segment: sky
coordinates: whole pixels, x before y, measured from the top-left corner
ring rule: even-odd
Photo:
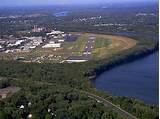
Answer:
[[[50,5],[63,4],[67,4],[65,5],[70,4],[90,4],[105,3],[109,3],[113,2],[111,3],[122,2],[131,2],[135,1],[133,2],[138,1],[136,2],[140,1],[139,2],[145,1],[143,2],[159,1],[157,0],[0,0],[0,6],[27,6],[42,5]]]

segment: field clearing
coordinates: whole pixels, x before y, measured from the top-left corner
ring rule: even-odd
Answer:
[[[96,59],[104,58],[109,56],[113,55],[118,52],[129,49],[133,47],[137,44],[137,41],[133,39],[126,37],[121,36],[105,35],[96,35],[100,41],[100,39],[104,40],[104,39],[109,43],[105,45],[107,46],[101,45],[102,47],[97,48],[96,46],[92,53],[93,58]],[[99,40],[98,42],[100,42]],[[104,42],[103,40],[102,42]]]
[[[110,41],[112,40],[104,39],[96,39],[95,45],[95,49],[105,47],[113,42]]]

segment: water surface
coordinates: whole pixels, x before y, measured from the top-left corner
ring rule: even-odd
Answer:
[[[159,86],[158,69],[159,71],[158,67],[159,59],[158,61],[159,53],[157,52],[155,53],[150,55],[144,58],[138,60],[131,63],[125,64],[117,67],[111,70],[105,72],[96,79],[97,80],[92,81],[95,86],[98,90],[101,90],[106,91],[114,95],[121,96],[133,97],[141,100],[149,104],[154,104],[158,105]]]
[[[62,11],[64,12],[59,12],[54,14],[55,17],[61,17],[68,16],[68,13],[70,12],[66,11]]]

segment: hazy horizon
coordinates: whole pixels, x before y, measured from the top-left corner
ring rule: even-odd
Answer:
[[[9,6],[13,7],[16,6],[33,6],[48,5],[78,5],[93,4],[112,3],[124,3],[139,2],[143,2],[145,3],[150,2],[148,3],[153,2],[158,2],[158,0],[117,0],[119,1],[115,0],[106,0],[108,1],[104,0],[83,0],[79,1],[73,0],[44,0],[46,1],[42,0],[22,0],[24,1],[20,0],[6,0],[2,2],[1,2],[0,6],[2,7]]]

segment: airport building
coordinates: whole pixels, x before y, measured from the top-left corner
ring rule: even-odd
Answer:
[[[79,63],[88,61],[90,58],[89,57],[81,56],[73,56],[69,57],[66,61],[66,62],[71,63]]]
[[[41,47],[44,48],[60,48],[61,47],[61,43],[55,43],[54,41],[50,41],[49,43]]]

